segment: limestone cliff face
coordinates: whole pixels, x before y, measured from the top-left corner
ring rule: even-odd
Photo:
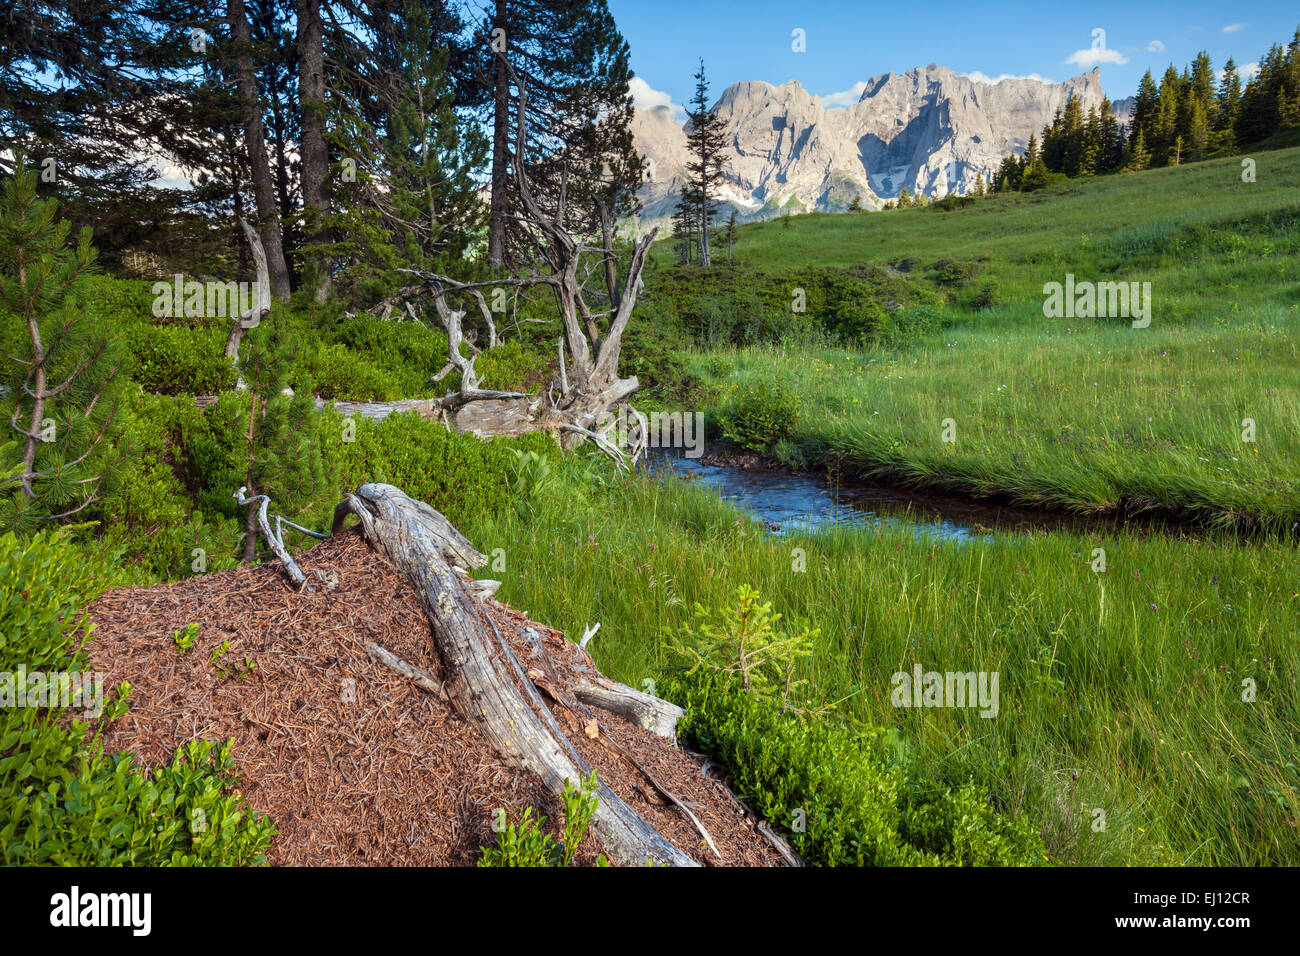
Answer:
[[[934,64],[899,74],[886,73],[869,79],[860,100],[849,108],[829,108],[794,81],[776,87],[762,82],[740,82],[726,89],[712,111],[723,119],[727,130],[729,157],[721,199],[746,219],[777,215],[788,206],[795,211],[844,209],[856,196],[869,209],[897,196],[903,188],[933,197],[970,191],[980,173],[987,182],[1008,151],[1024,151],[1031,134],[1038,134],[1073,96],[1079,98],[1085,114],[1104,99],[1097,69],[1058,84],[1026,79],[1005,79],[997,83],[977,82]],[[660,220],[671,215],[684,179],[687,156],[685,133],[665,106],[635,113],[632,130],[638,147],[651,162],[652,175],[641,190],[645,220]]]

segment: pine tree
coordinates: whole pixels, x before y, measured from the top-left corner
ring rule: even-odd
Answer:
[[[1121,167],[1123,155],[1124,137],[1113,109],[1113,105],[1108,98],[1103,98],[1099,123],[1100,128],[1099,154],[1097,168],[1098,173],[1110,173]]]
[[[340,264],[339,284],[345,289],[361,286],[359,298],[373,298],[409,281],[402,268],[448,271],[457,265],[484,221],[478,177],[487,157],[487,140],[472,117],[457,111],[448,55],[425,9],[413,3],[386,49],[382,85],[375,90],[376,126],[350,99],[339,98],[332,104],[330,144],[338,157],[331,190],[339,200],[327,223],[344,241],[323,251]]]
[[[316,409],[312,381],[298,361],[303,346],[299,339],[285,329],[283,316],[274,314],[250,337],[242,375],[248,386],[247,419],[244,424],[245,450],[242,460],[247,497],[268,494],[277,512],[291,518],[319,504],[334,488],[332,461],[327,468],[318,440],[321,412]],[[243,560],[249,564],[255,559],[257,546],[257,503],[246,506]],[[297,389],[286,393],[291,374],[296,381]]]
[[[1282,75],[1278,94],[1279,98],[1279,124],[1281,128],[1300,126],[1300,28],[1297,28],[1295,35],[1287,50],[1282,66]]]
[[[1153,165],[1163,166],[1169,163],[1178,134],[1177,125],[1179,106],[1181,99],[1182,79],[1171,64],[1162,79],[1151,127],[1148,131],[1148,148],[1152,151]]]
[[[913,207],[913,200],[906,186],[904,186],[897,197],[896,208],[902,209]]]
[[[1240,112],[1242,93],[1241,79],[1233,59],[1229,58],[1225,65],[1216,100],[1216,122],[1211,138],[1214,151],[1218,153],[1230,154],[1236,150],[1236,128]]]
[[[723,237],[723,241],[727,250],[728,259],[729,263],[733,261],[733,251],[738,239],[738,231],[737,212],[733,209],[728,220]]]
[[[848,208],[848,211],[853,212],[859,212],[862,210],[860,193],[855,195]]]
[[[1078,162],[1074,175],[1079,176],[1089,176],[1097,174],[1101,159],[1102,150],[1101,135],[1101,124],[1095,108],[1090,108],[1087,120],[1079,135]]]
[[[527,85],[528,142],[524,148],[527,177],[539,201],[551,212],[558,211],[561,183],[578,184],[605,177],[606,165],[616,172],[621,186],[640,186],[640,158],[633,152],[628,128],[632,117],[630,52],[604,0],[492,0],[476,41],[486,55],[479,72],[488,77],[492,116],[491,214],[488,241],[489,263],[495,266],[532,255],[527,233],[517,225],[521,203],[511,170],[515,153],[517,94],[506,62]],[[589,203],[571,202],[565,205],[570,231],[585,236],[598,227]],[[494,50],[504,42],[504,54]]]
[[[683,190],[682,202],[694,208],[694,226],[699,238],[699,265],[710,266],[709,233],[718,208],[717,191],[723,177],[726,135],[723,120],[709,110],[708,95],[709,87],[702,58],[695,77],[696,87],[688,111],[687,148],[691,158],[686,165],[689,180]]]
[[[1193,101],[1199,103],[1204,114],[1207,130],[1206,136],[1216,126],[1218,107],[1215,95],[1214,78],[1211,60],[1207,51],[1201,51],[1194,60],[1191,67],[1189,85]],[[1195,139],[1189,135],[1189,140]]]
[[[1217,117],[1216,130],[1231,130],[1235,125],[1239,113],[1242,93],[1241,79],[1238,73],[1234,59],[1229,58],[1225,64],[1217,98]]]
[[[1140,128],[1130,142],[1123,168],[1127,171],[1139,171],[1149,168],[1151,161],[1150,153],[1146,146],[1144,133]]]
[[[1129,132],[1130,145],[1140,132],[1145,143],[1150,137],[1153,129],[1158,96],[1158,90],[1154,82],[1149,69],[1140,81],[1132,115]]]
[[[38,175],[18,156],[11,176],[5,178],[0,206],[0,312],[11,317],[0,330],[0,353],[5,357],[0,412],[20,441],[0,444],[0,526],[28,530],[38,522],[65,518],[82,511],[98,499],[102,486],[112,481],[112,471],[129,450],[121,447],[115,459],[111,447],[120,425],[117,374],[121,357],[116,343],[81,313],[74,296],[77,280],[91,270],[96,257],[89,227],[83,228],[75,249],[66,245],[71,226],[66,220],[56,222],[57,203],[37,198]]]
[[[1185,117],[1182,124],[1184,129],[1180,139],[1187,147],[1192,156],[1198,160],[1204,159],[1209,147],[1210,125],[1204,106],[1196,95],[1190,94],[1185,109]]]
[[[1055,111],[1052,121],[1043,131],[1042,150],[1044,163],[1049,170],[1055,172],[1065,171],[1065,159],[1068,146],[1068,137],[1062,112],[1059,108]]]

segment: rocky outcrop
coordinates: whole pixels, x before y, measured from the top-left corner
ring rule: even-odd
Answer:
[[[981,173],[986,182],[1009,151],[1023,152],[1031,134],[1037,134],[1072,97],[1080,98],[1084,111],[1101,105],[1103,94],[1097,69],[1058,84],[1017,77],[982,83],[934,64],[899,74],[886,73],[869,79],[858,102],[847,108],[830,108],[794,80],[777,87],[763,82],[740,82],[726,89],[712,111],[726,122],[730,155],[721,199],[746,219],[769,217],[786,211],[845,209],[856,196],[865,208],[875,208],[905,189],[933,197],[970,191]],[[687,157],[685,133],[665,105],[635,114],[632,130],[638,147],[650,162],[650,176],[641,191],[645,220],[657,221],[671,215],[684,180]]]

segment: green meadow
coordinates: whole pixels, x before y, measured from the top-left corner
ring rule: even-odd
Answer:
[[[941,324],[910,339],[849,348],[790,340],[693,352],[687,363],[706,383],[702,398],[711,424],[735,414],[739,398],[762,383],[782,382],[798,401],[786,438],[769,451],[794,464],[1089,514],[1157,512],[1170,524],[1089,532],[989,533],[962,545],[894,523],[778,538],[706,490],[637,477],[617,480],[574,458],[512,511],[467,529],[480,548],[505,550],[503,598],[575,636],[600,621],[590,647],[600,668],[633,685],[670,679],[682,663],[666,648],[694,620],[696,604],[718,608],[742,583],[756,587],[792,627],[816,627],[815,649],[800,673],[814,702],[834,709],[827,721],[885,729],[914,778],[949,787],[973,782],[999,812],[1033,819],[1054,861],[1066,864],[1296,865],[1300,775],[1300,709],[1296,704],[1300,591],[1293,527],[1300,514],[1300,358],[1296,348],[1300,297],[1300,149],[1258,155],[1256,183],[1242,183],[1238,159],[1067,184],[1040,193],[984,199],[966,208],[802,217],[742,227],[733,274],[779,276],[791,261],[833,267],[882,266],[945,297]],[[1043,315],[1043,285],[1071,272],[1080,280],[1152,282],[1152,325],[1136,330],[1126,318],[1050,319]],[[891,702],[891,676],[922,670],[999,673],[1000,707],[990,718],[973,708],[900,708]],[[935,263],[957,266],[960,282],[935,281]],[[944,419],[955,423],[955,441],[943,441]]]
[[[1037,193],[992,197],[950,212],[919,208],[876,215],[811,216],[746,228],[736,250],[738,268],[760,274],[792,259],[839,267],[861,262],[885,265],[917,284],[933,284],[937,263],[949,302],[941,329],[901,346],[854,350],[800,346],[750,346],[694,363],[714,383],[708,413],[723,414],[735,393],[760,380],[785,380],[803,400],[786,457],[798,464],[834,464],[850,477],[878,477],[1084,513],[1158,512],[1234,526],[1293,527],[1300,515],[1300,149],[1258,154],[1255,183],[1243,183],[1238,159],[1065,184]],[[1136,329],[1126,318],[1047,318],[1043,313],[1045,283],[1065,281],[1068,273],[1078,281],[1151,283],[1150,326]],[[963,304],[968,287],[977,290],[978,307]]]

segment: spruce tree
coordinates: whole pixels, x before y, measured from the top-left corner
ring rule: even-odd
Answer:
[[[318,438],[322,412],[316,409],[312,381],[300,363],[302,340],[285,329],[284,316],[273,313],[270,320],[262,323],[249,339],[242,375],[248,387],[243,433],[246,443],[241,459],[247,497],[269,495],[275,512],[292,518],[320,504],[334,491],[333,466],[323,459]],[[257,547],[257,503],[246,506],[243,558],[246,564],[255,560]],[[287,390],[292,377],[296,390]]]
[[[19,441],[1,444],[0,526],[28,530],[41,521],[59,520],[79,513],[96,501],[115,476],[111,473],[130,450],[111,448],[118,431],[120,352],[115,342],[82,314],[76,299],[76,281],[92,269],[96,256],[89,227],[82,229],[76,247],[67,247],[70,223],[56,220],[57,203],[37,198],[38,174],[27,169],[21,154],[16,160],[13,174],[4,180],[0,211],[0,312],[14,317],[0,329],[0,352],[4,357],[0,412]]]
[[[1151,161],[1150,153],[1146,146],[1144,133],[1140,128],[1130,142],[1128,152],[1125,158],[1124,167],[1126,171],[1139,171],[1149,168]]]
[[[1215,128],[1217,132],[1233,132],[1239,114],[1242,94],[1241,80],[1234,59],[1229,58],[1225,65],[1217,96],[1216,109],[1217,122]]]
[[[1139,83],[1130,125],[1128,138],[1130,143],[1141,133],[1145,144],[1152,132],[1158,96],[1158,91],[1149,69]]]
[[[1111,101],[1107,98],[1103,98],[1099,123],[1099,153],[1097,167],[1098,173],[1107,173],[1118,169],[1122,163],[1124,139],[1121,128],[1115,115]]]
[[[693,225],[699,237],[699,265],[710,266],[709,233],[718,208],[717,193],[723,178],[726,135],[723,120],[708,109],[708,83],[702,58],[695,77],[696,87],[687,113],[689,121],[686,136],[688,153],[691,157],[687,164],[688,181],[683,190],[682,202],[693,208]]]

